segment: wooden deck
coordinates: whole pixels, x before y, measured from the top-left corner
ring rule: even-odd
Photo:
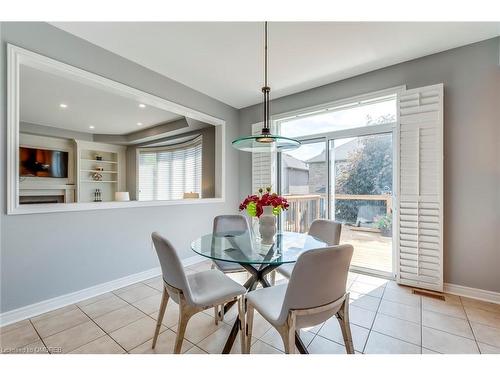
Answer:
[[[383,237],[379,232],[359,230],[347,225],[343,225],[340,243],[350,243],[354,248],[354,252],[351,265],[387,272],[392,272],[392,239],[389,237]]]

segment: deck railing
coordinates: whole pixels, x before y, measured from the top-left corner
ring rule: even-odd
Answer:
[[[284,214],[283,226],[285,231],[304,232],[308,231],[310,224],[315,220],[322,217],[326,217],[327,203],[326,194],[306,194],[302,195],[285,195],[290,207]],[[392,197],[390,194],[378,195],[362,195],[340,194],[335,194],[335,200],[355,200],[378,201],[385,201],[386,211],[388,215],[392,212]]]

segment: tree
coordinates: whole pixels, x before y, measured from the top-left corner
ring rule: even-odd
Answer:
[[[373,195],[392,193],[392,139],[390,135],[374,135],[362,138],[359,147],[349,154],[345,162],[339,163],[336,167],[336,176],[335,193],[340,194]],[[367,201],[357,200],[337,200],[335,206],[336,216],[347,222],[355,222],[357,217],[358,209],[360,205],[366,205]],[[383,202],[374,201],[370,203],[376,205]]]

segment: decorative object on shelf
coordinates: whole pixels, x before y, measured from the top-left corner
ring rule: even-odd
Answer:
[[[115,201],[119,201],[122,202],[126,201],[130,201],[130,197],[129,192],[115,192]]]
[[[93,174],[92,172],[92,176],[91,174],[93,180],[96,181],[102,181],[103,175],[101,173],[95,172]]]
[[[194,192],[190,192],[188,193],[184,193],[183,195],[183,199],[199,199],[199,193]]]
[[[102,198],[101,191],[100,189],[96,189],[94,192],[94,202],[102,202]]]
[[[301,145],[300,141],[271,133],[270,126],[270,88],[268,85],[268,55],[267,51],[268,37],[268,23],[264,22],[264,53],[265,57],[264,64],[264,86],[261,90],[264,96],[263,106],[264,112],[264,124],[260,134],[237,138],[232,143],[233,147],[241,151],[254,152],[270,152],[274,151],[279,152],[287,150],[292,150],[297,148]]]
[[[98,161],[102,161],[103,159],[102,155],[98,153],[96,153],[95,156],[95,160]]]
[[[379,229],[382,236],[385,237],[392,237],[392,213],[390,213],[385,215],[377,216],[374,218],[375,226]]]
[[[285,197],[283,197],[271,192],[271,187],[267,187],[264,193],[264,189],[260,188],[258,194],[249,196],[240,204],[239,209],[241,211],[245,210],[249,216],[258,218],[259,222],[259,229],[261,241],[262,244],[270,244],[274,243],[274,236],[276,233],[276,217],[283,211],[288,209],[289,205]]]

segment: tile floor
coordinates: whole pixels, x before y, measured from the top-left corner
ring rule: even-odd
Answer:
[[[406,353],[410,354],[431,353],[469,353],[500,354],[500,305],[446,294],[446,301],[413,295],[409,288],[401,287],[391,281],[359,274],[349,274],[348,285],[351,297],[350,314],[354,346],[357,353]],[[152,350],[151,344],[161,297],[162,280],[158,277],[120,289],[16,323],[0,328],[0,352],[29,353],[172,353],[178,316],[176,303],[169,302],[156,349]],[[234,307],[217,327],[214,323],[212,308],[196,315],[190,320],[182,348],[183,352],[193,354],[220,353],[236,315]],[[339,326],[334,318],[323,324],[301,332],[301,337],[311,353],[344,354],[345,350]],[[279,334],[257,313],[254,323],[254,335],[251,352],[255,354],[282,354],[283,348]],[[209,261],[185,268],[188,273],[210,268]],[[239,282],[245,282],[245,274],[241,273],[233,276]],[[233,347],[233,353],[240,353],[239,339]]]

